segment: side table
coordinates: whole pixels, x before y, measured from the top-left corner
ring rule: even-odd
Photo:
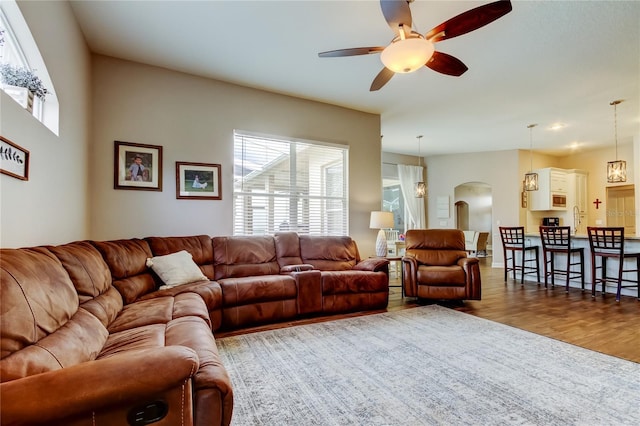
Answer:
[[[396,256],[390,255],[392,256],[370,256],[370,258],[383,258],[389,260],[390,266],[393,262],[393,271],[396,279],[399,279],[400,283],[399,285],[389,285],[390,288],[401,288],[402,292],[402,297],[404,297],[403,275],[402,270],[402,256]],[[392,271],[390,267],[389,269],[390,275]]]

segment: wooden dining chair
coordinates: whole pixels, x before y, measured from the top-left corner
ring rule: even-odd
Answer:
[[[524,232],[524,227],[521,226],[517,227],[499,227],[502,242],[504,257],[504,280],[507,282],[508,272],[512,271],[514,280],[516,280],[516,272],[521,272],[521,283],[524,283],[524,276],[528,274],[536,274],[537,282],[540,282],[539,264],[538,260],[539,254],[539,246],[526,244]],[[520,263],[518,263],[517,253],[520,253]]]
[[[553,288],[555,285],[555,275],[563,276],[565,280],[566,292],[569,292],[569,284],[571,279],[580,278],[583,292],[585,288],[584,259],[584,248],[571,246],[571,226],[540,226],[539,229],[542,245],[543,257],[543,271],[545,287],[547,288],[549,277]],[[556,268],[556,254],[564,254],[567,258],[563,268]]]
[[[602,286],[602,295],[605,296],[607,283],[615,283],[617,288],[616,293],[616,301],[620,302],[621,292],[622,288],[633,287],[638,287],[638,298],[640,301],[640,286],[638,285],[640,281],[640,253],[626,251],[624,242],[625,240],[623,227],[587,227],[591,254],[592,295],[595,299],[596,287],[599,282]],[[607,259],[617,259],[617,266],[615,276],[607,276]],[[633,261],[633,266],[625,268],[625,260],[629,259]],[[629,278],[629,274],[635,274],[636,280]],[[600,259],[599,267],[596,263],[597,258]],[[598,271],[600,271],[600,277],[596,276]]]

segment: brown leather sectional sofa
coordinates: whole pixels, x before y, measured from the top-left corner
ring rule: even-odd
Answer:
[[[0,250],[1,295],[0,328],[1,337],[0,384],[1,424],[94,425],[146,424],[163,425],[229,425],[232,417],[233,393],[229,377],[218,355],[213,332],[309,316],[368,310],[385,309],[388,301],[388,262],[383,259],[361,260],[355,242],[349,237],[299,236],[293,232],[273,236],[225,237],[192,236],[186,237],[155,237],[109,241],[80,241],[58,246]],[[163,282],[146,264],[148,258],[174,253],[187,250],[207,279],[166,289],[159,289]]]

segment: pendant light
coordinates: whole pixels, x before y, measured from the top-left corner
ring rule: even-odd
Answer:
[[[415,185],[415,197],[418,198],[424,198],[426,195],[427,190],[425,182],[424,182],[421,177],[420,181],[416,182]],[[418,135],[420,136],[417,136],[418,141],[419,157],[419,161],[420,173],[422,174],[423,173],[421,163],[422,158],[421,155],[421,141],[422,135]]]
[[[533,172],[532,165],[532,157],[533,135],[532,137],[533,128],[537,126],[537,124],[531,124],[527,126],[530,132],[530,167],[529,172],[525,174],[524,187],[524,191],[538,191],[538,174]]]
[[[614,126],[615,148],[615,161],[611,161],[607,163],[607,182],[610,183],[626,182],[626,161],[622,160],[618,160],[618,153],[617,149],[618,145],[617,136],[617,105],[624,101],[622,100],[615,100],[610,103],[614,108]]]

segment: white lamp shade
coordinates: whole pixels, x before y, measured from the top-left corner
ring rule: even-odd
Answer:
[[[380,211],[372,211],[370,218],[370,229],[376,229],[393,228],[394,224],[394,217],[392,212]]]
[[[410,73],[424,66],[434,53],[434,45],[429,41],[421,37],[412,37],[414,38],[399,39],[395,40],[382,51],[381,56],[381,61],[388,69],[397,73]]]

